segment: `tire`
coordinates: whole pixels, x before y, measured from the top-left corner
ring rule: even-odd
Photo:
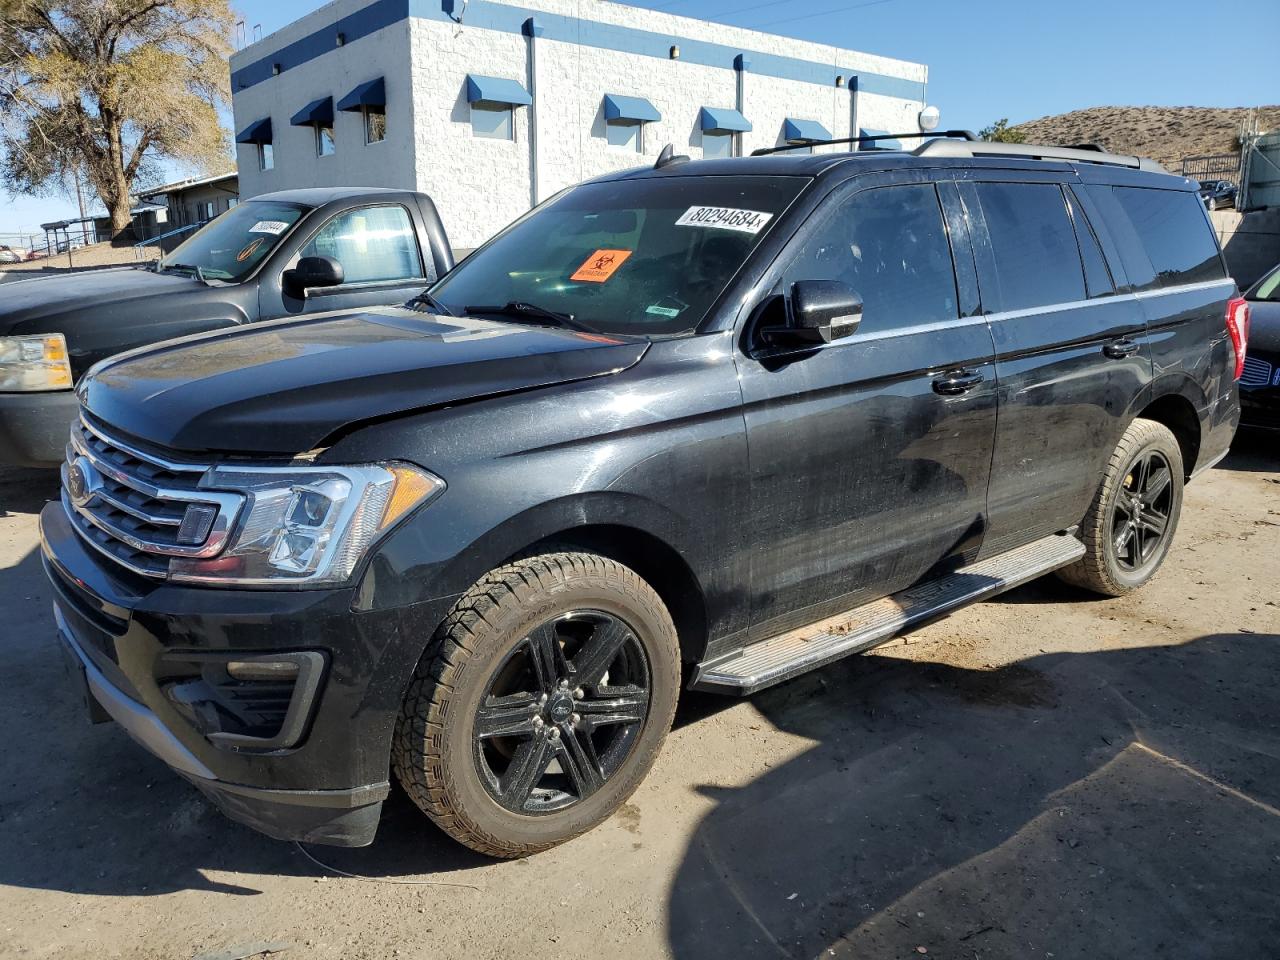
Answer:
[[[1079,532],[1087,551],[1079,561],[1058,571],[1058,576],[1066,582],[1114,598],[1127,594],[1148,582],[1163,563],[1174,537],[1182,503],[1185,469],[1178,441],[1167,427],[1154,421],[1136,418],[1126,431],[1109,460],[1104,476]],[[1168,476],[1163,483],[1161,472],[1167,470]]]
[[[448,834],[471,849],[502,859],[526,856],[567,841],[604,821],[633,793],[650,769],[670,729],[679,692],[680,654],[675,626],[657,593],[632,570],[612,560],[588,553],[563,552],[523,558],[492,571],[461,597],[438,630],[408,687],[394,737],[392,763],[398,779],[414,803]],[[620,634],[616,655],[606,652]],[[533,785],[526,795],[522,789],[531,777]]]

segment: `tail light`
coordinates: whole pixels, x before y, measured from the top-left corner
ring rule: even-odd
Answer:
[[[1239,380],[1242,376],[1246,354],[1250,328],[1250,306],[1244,298],[1236,297],[1229,301],[1226,312],[1226,328],[1231,340],[1235,356],[1234,379]]]

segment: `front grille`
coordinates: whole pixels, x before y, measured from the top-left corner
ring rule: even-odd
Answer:
[[[1239,382],[1240,387],[1247,389],[1254,388],[1265,388],[1273,385],[1273,371],[1272,364],[1263,358],[1246,354],[1242,375]]]
[[[149,577],[166,578],[172,557],[208,558],[221,551],[244,498],[239,494],[201,489],[200,483],[209,465],[173,460],[150,453],[112,437],[107,431],[83,417],[72,426],[66,461],[62,468],[62,503],[75,528],[88,543],[132,571]]]

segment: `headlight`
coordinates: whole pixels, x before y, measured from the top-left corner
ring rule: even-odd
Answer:
[[[61,333],[28,336],[0,337],[0,392],[29,392],[67,389],[73,385],[65,338]]]
[[[374,541],[406,513],[444,490],[443,480],[407,463],[381,465],[262,468],[229,465],[213,467],[201,482],[202,487],[244,493],[247,502],[226,548],[216,557],[205,559],[173,558],[170,567],[170,580],[228,585],[319,585],[345,582]]]

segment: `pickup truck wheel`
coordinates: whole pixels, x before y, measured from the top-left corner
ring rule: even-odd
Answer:
[[[392,760],[398,778],[413,801],[450,835],[472,849],[497,857],[518,857],[541,851],[585,832],[611,815],[633,792],[650,769],[670,727],[678,695],[680,659],[676,630],[659,596],[634,571],[614,561],[593,554],[564,552],[525,558],[491,572],[460,599],[440,628],[410,683],[397,726]]]
[[[1184,470],[1180,448],[1173,434],[1161,423],[1137,418],[1127,429],[1110,460],[1102,482],[1080,529],[1087,552],[1079,561],[1057,572],[1061,579],[1106,596],[1121,596],[1145,584],[1157,571],[1168,552],[1178,521],[1183,496]]]

